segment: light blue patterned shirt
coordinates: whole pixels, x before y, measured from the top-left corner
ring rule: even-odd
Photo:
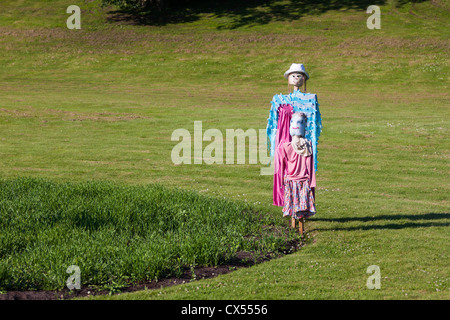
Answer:
[[[280,94],[274,95],[271,104],[270,114],[268,119],[267,127],[268,147],[271,159],[274,157],[276,136],[277,132],[278,116],[278,107],[284,104],[288,104],[292,106],[294,112],[302,112],[306,114],[308,119],[305,134],[305,138],[311,141],[312,143],[315,171],[317,171],[317,146],[320,134],[322,130],[322,124],[321,115],[319,109],[319,105],[316,94],[307,93],[303,93],[298,90],[286,95]]]

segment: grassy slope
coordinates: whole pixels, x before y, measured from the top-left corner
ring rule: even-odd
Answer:
[[[67,1],[2,1],[0,31],[1,36],[0,105],[0,174],[5,178],[27,175],[62,180],[108,180],[139,184],[156,181],[197,190],[220,197],[243,198],[258,205],[270,215],[280,215],[280,209],[271,206],[271,178],[259,175],[260,165],[172,165],[169,154],[175,143],[170,141],[171,132],[179,127],[193,131],[193,120],[203,120],[203,129],[265,128],[271,95],[287,91],[282,74],[294,60],[304,63],[312,76],[307,89],[319,95],[324,128],[319,144],[319,162],[317,199],[319,214],[306,226],[315,242],[295,254],[214,279],[161,290],[124,295],[118,298],[270,298],[391,298],[448,299],[448,181],[448,93],[448,10],[443,1],[428,2],[393,10],[388,6],[382,6],[382,30],[368,30],[364,24],[368,16],[364,11],[346,10],[306,16],[294,21],[279,21],[229,30],[225,27],[234,23],[233,17],[205,17],[192,23],[157,26],[135,26],[106,23],[104,12],[91,3],[77,2],[86,11],[82,13],[82,30],[65,29]],[[366,268],[373,264],[381,266],[382,290],[366,289]]]

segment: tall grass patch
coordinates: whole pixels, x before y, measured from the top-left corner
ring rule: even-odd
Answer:
[[[81,284],[93,286],[124,285],[133,281],[143,281],[181,275],[184,268],[199,266],[213,266],[232,260],[238,251],[250,251],[265,254],[283,249],[288,237],[295,237],[294,234],[275,233],[265,234],[267,224],[273,224],[269,217],[260,216],[248,203],[205,196],[197,192],[169,189],[159,184],[128,186],[102,182],[56,183],[48,180],[31,178],[21,178],[12,180],[0,180],[0,289],[6,290],[21,289],[62,289],[68,277],[67,268],[72,265],[80,266]]]

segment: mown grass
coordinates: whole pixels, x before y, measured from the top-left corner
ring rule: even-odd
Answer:
[[[54,290],[63,288],[68,277],[66,270],[71,264],[80,267],[82,285],[101,288],[109,285],[124,286],[128,284],[164,278],[170,276],[180,276],[186,268],[201,266],[215,266],[231,261],[239,251],[253,252],[255,258],[286,249],[286,241],[297,238],[294,233],[278,232],[278,236],[272,231],[276,229],[269,217],[260,217],[248,203],[210,197],[191,191],[169,189],[160,185],[128,186],[97,182],[71,183],[55,183],[41,179],[20,178],[15,180],[0,180],[0,288],[4,290]]]
[[[243,20],[236,16],[207,14],[192,22],[159,26],[110,22],[105,11],[94,9],[95,2],[53,1],[51,6],[45,1],[2,1],[1,37],[0,102],[0,173],[5,180],[25,176],[47,178],[57,182],[106,181],[139,186],[155,182],[192,190],[221,199],[243,199],[278,223],[283,223],[280,208],[272,206],[272,178],[259,175],[262,165],[174,165],[169,157],[175,143],[170,138],[174,129],[185,128],[193,134],[193,121],[203,121],[203,131],[210,129],[264,129],[272,95],[287,92],[283,74],[292,62],[303,62],[311,75],[307,90],[318,95],[324,128],[318,146],[317,215],[307,223],[307,235],[314,241],[295,254],[213,279],[167,289],[117,296],[122,299],[194,299],[198,298],[249,299],[449,299],[448,213],[449,105],[448,89],[449,53],[448,2],[428,1],[394,8],[388,3],[381,5],[382,29],[367,30],[365,11],[346,8],[262,23],[235,26]],[[81,30],[65,29],[66,9],[69,4],[78,4],[84,10]],[[380,265],[382,290],[367,290],[368,265]]]

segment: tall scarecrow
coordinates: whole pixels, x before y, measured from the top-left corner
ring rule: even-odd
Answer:
[[[273,205],[283,207],[283,215],[291,217],[292,226],[295,227],[295,221],[299,220],[299,231],[303,235],[304,225],[304,219],[315,214],[315,189],[316,185],[315,176],[317,169],[317,146],[322,127],[319,105],[316,94],[306,93],[306,82],[310,78],[303,64],[293,63],[283,76],[288,80],[288,94],[278,94],[273,96],[267,128],[268,145],[271,159],[274,163],[273,194]]]

